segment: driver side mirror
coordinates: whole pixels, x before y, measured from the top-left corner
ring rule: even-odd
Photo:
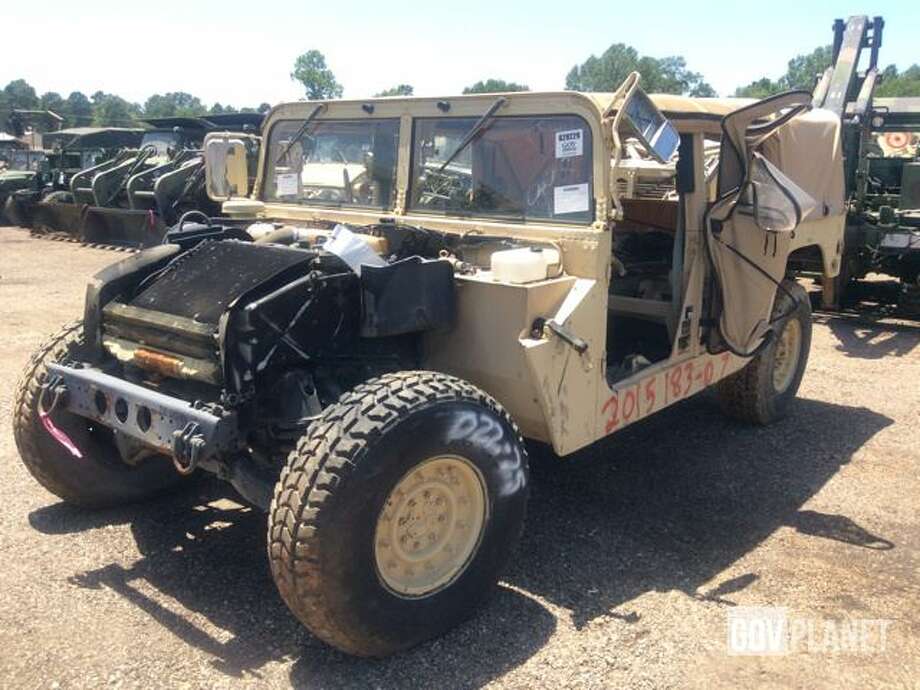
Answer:
[[[249,192],[249,175],[246,143],[242,138],[227,134],[211,133],[205,138],[204,149],[206,187],[209,198],[220,201],[234,197],[246,197]]]

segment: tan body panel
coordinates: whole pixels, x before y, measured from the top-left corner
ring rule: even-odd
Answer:
[[[717,355],[705,354],[678,359],[671,359],[648,368],[630,378],[618,383],[599,399],[598,420],[595,432],[597,438],[614,433],[635,422],[694,395],[743,367],[749,360],[726,351]]]
[[[846,219],[846,215],[839,215],[803,223],[797,227],[791,240],[790,247],[791,251],[808,246],[817,246],[822,256],[824,278],[831,278],[839,274],[840,268],[840,260],[843,248],[843,238]]]
[[[574,277],[565,277],[528,285],[510,285],[460,277],[457,281],[458,308],[456,326],[450,333],[430,334],[425,337],[423,368],[447,372],[468,380],[493,394],[511,413],[527,436],[546,441],[551,441],[544,410],[521,340],[528,335],[533,319],[553,313],[563,301],[576,281]],[[553,341],[541,341],[548,345]]]

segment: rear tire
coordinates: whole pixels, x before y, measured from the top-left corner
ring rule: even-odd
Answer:
[[[774,319],[786,316],[778,323],[772,340],[745,367],[718,383],[716,388],[722,409],[727,415],[749,423],[766,425],[784,417],[799,388],[807,363],[810,347],[812,326],[810,301],[804,288],[793,280],[783,280],[783,289],[778,290],[772,313]]]
[[[382,657],[442,634],[470,616],[490,593],[522,530],[528,489],[528,458],[518,429],[497,402],[470,384],[436,372],[392,373],[362,384],[325,410],[292,452],[275,490],[269,521],[269,559],[277,587],[292,612],[320,639],[351,655]]]
[[[83,458],[76,458],[47,432],[39,417],[41,386],[47,378],[46,363],[57,363],[70,359],[84,359],[85,347],[82,321],[75,321],[65,327],[37,350],[21,377],[14,400],[13,415],[14,438],[24,465],[37,481],[49,491],[69,503],[85,507],[100,508],[140,500],[181,482],[182,478],[173,468],[169,459],[162,456],[150,457],[133,466],[123,462],[110,430],[65,410],[55,410],[50,414],[54,424],[66,433],[82,453]]]

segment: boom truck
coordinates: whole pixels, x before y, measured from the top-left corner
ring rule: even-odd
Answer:
[[[884,27],[883,17],[852,16],[845,21],[838,19],[833,24],[833,63],[820,77],[814,90],[813,106],[835,113],[841,120],[848,210],[841,268],[836,280],[824,282],[822,301],[824,308],[836,310],[848,305],[858,294],[858,280],[870,273],[886,274],[899,279],[899,290],[890,297],[904,315],[920,316],[920,138],[920,97],[879,98],[874,95],[881,78],[878,62]],[[813,253],[801,252],[791,256],[790,267],[802,272],[821,268]]]

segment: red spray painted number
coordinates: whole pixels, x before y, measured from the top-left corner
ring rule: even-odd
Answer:
[[[680,364],[640,381],[626,389],[614,392],[603,404],[602,411],[605,427],[605,433],[609,434],[619,428],[644,417],[675,402],[684,399],[710,385],[716,380],[715,367],[720,366],[719,378],[726,376],[731,359],[731,354],[727,352],[715,357],[705,356]],[[663,400],[659,399],[658,391],[663,390]]]

